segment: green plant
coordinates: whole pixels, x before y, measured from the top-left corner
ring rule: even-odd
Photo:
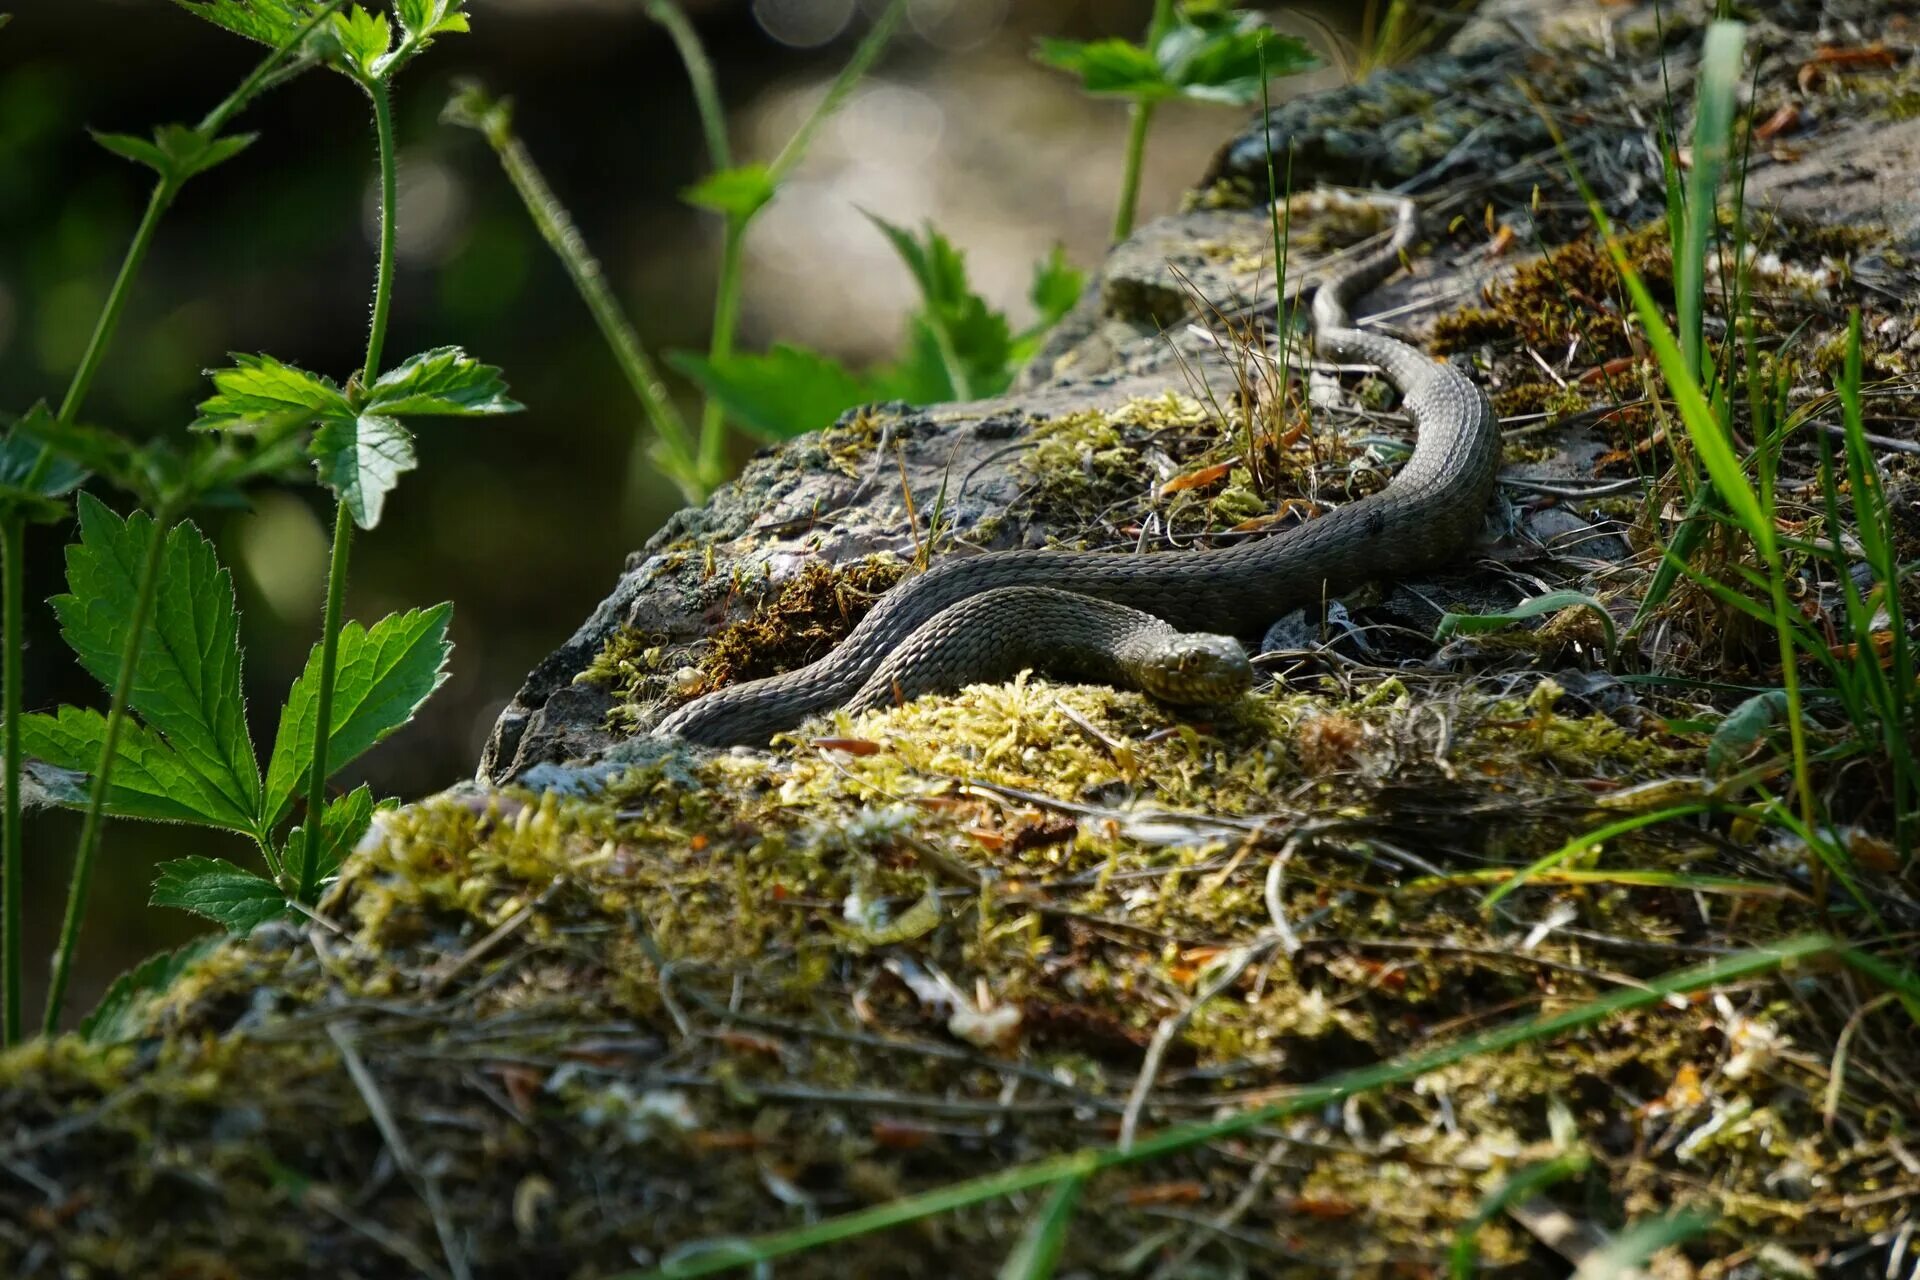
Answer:
[[[329,0],[282,13],[271,53],[196,125],[160,125],[148,141],[126,135],[95,134],[108,151],[155,169],[156,183],[57,412],[37,406],[12,425],[0,445],[0,578],[4,578],[3,643],[4,813],[0,846],[0,1047],[23,1035],[21,932],[23,912],[21,794],[23,768],[21,651],[24,616],[24,532],[27,522],[56,523],[68,514],[66,499],[91,470],[169,512],[204,491],[234,484],[277,463],[265,448],[249,461],[223,449],[202,450],[189,459],[157,446],[142,450],[75,424],[161,219],[187,182],[233,156],[252,141],[252,135],[224,135],[227,124],[258,94],[302,72],[318,58],[314,42],[342,0]],[[116,695],[94,763],[104,783],[114,766],[115,742],[136,654],[126,654],[112,686]],[[85,889],[100,831],[101,804],[90,802],[76,853],[68,932]],[[65,962],[56,962],[54,1010],[64,985]],[[137,645],[143,627],[135,620],[132,644]]]
[[[466,81],[455,91],[442,118],[480,132],[490,144],[544,239],[559,257],[611,349],[654,432],[652,457],[690,502],[702,501],[726,476],[725,440],[729,400],[709,386],[697,435],[689,429],[569,215],[512,129],[510,101],[492,99],[480,85]],[[776,197],[782,184],[804,157],[820,127],[837,111],[883,53],[904,13],[904,0],[891,0],[828,89],[771,162],[735,165],[711,65],[691,23],[672,0],[644,0],[645,11],[668,32],[687,70],[713,170],[681,195],[689,204],[719,215],[724,223],[706,368],[729,368],[737,328],[745,236],[754,218]],[[812,362],[782,357],[740,376],[749,386],[733,388],[730,398],[751,400],[770,379],[772,397],[790,402],[789,421],[805,408],[824,415],[807,419],[798,431],[818,427],[847,406],[826,391],[838,391]],[[741,419],[740,426],[754,431],[754,422]]]
[[[516,410],[497,371],[452,347],[436,348],[380,373],[393,279],[394,150],[389,91],[395,74],[439,36],[468,29],[461,0],[396,0],[397,34],[385,15],[308,0],[177,0],[188,11],[276,50],[243,87],[249,94],[315,62],[344,73],[373,103],[382,191],[380,253],[364,366],[343,385],[260,354],[212,374],[216,393],[201,404],[191,448],[132,447],[72,421],[156,222],[182,181],[236,152],[248,140],[217,137],[230,107],[193,130],[165,126],[150,143],[115,135],[103,144],[160,172],[156,193],[60,414],[36,410],[14,425],[0,472],[19,479],[20,511],[45,517],[65,514],[52,500],[78,484],[84,463],[153,509],[122,518],[90,495],[80,499],[80,539],[68,552],[68,593],[52,601],[64,636],[85,669],[113,691],[107,715],[71,708],[9,721],[9,788],[17,788],[24,755],[38,757],[49,800],[87,809],[43,1024],[51,1032],[60,1016],[104,817],[188,822],[247,835],[257,846],[271,877],[207,856],[164,865],[152,902],[196,911],[238,932],[314,899],[318,888],[371,821],[376,803],[365,786],[328,804],[325,784],[334,773],[408,720],[444,678],[450,604],[395,615],[366,628],[341,621],[351,530],[377,524],[386,495],[415,461],[408,421],[427,416],[489,416]],[[288,698],[264,776],[245,726],[241,645],[230,577],[194,525],[177,519],[207,494],[290,469],[307,460],[337,501],[323,636]],[[10,1022],[18,1019],[18,950],[8,969]],[[10,885],[8,946],[17,948],[18,889]],[[282,830],[302,793],[308,808],[301,825]],[[19,614],[8,610],[8,648],[17,644]]]
[[[831,421],[849,408],[878,401],[900,400],[918,405],[980,398],[1002,393],[1054,325],[1077,300],[1084,278],[1058,250],[1035,266],[1029,296],[1038,314],[1034,324],[1015,334],[1006,316],[973,291],[966,273],[964,255],[929,223],[919,235],[869,214],[913,275],[922,303],[908,321],[904,356],[896,362],[857,373],[830,357],[796,345],[778,343],[765,354],[733,354],[716,359],[677,351],[668,357],[676,369],[698,384],[746,431],[769,442],[789,438]]]
[[[1042,38],[1034,54],[1041,63],[1077,76],[1088,95],[1121,98],[1129,101],[1130,123],[1122,184],[1111,236],[1115,242],[1126,239],[1134,225],[1147,134],[1156,108],[1165,101],[1186,100],[1245,107],[1260,99],[1268,78],[1296,73],[1317,64],[1302,40],[1274,35],[1258,12],[1231,9],[1213,0],[1157,0],[1144,39],[1138,44],[1115,37],[1089,42]]]

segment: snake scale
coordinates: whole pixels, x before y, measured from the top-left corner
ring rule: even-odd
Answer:
[[[813,713],[844,706],[861,707],[1006,676],[1026,665],[1134,684],[1177,702],[1206,701],[1217,680],[1244,679],[1245,656],[1226,635],[1256,634],[1288,610],[1320,601],[1324,588],[1404,574],[1455,556],[1476,532],[1495,483],[1501,443],[1488,397],[1461,372],[1394,338],[1353,328],[1349,311],[1354,300],[1392,273],[1415,242],[1419,223],[1411,200],[1372,197],[1393,210],[1394,232],[1382,246],[1331,270],[1318,283],[1312,312],[1314,351],[1322,361],[1376,366],[1401,393],[1418,432],[1410,458],[1388,487],[1281,533],[1226,548],[1139,554],[1016,549],[948,560],[890,590],[835,650],[807,667],[717,690],[679,707],[653,733],[709,745],[760,744]]]

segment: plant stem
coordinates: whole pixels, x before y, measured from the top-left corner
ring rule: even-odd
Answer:
[[[674,404],[638,336],[606,285],[603,270],[521,141],[513,133],[505,110],[496,106],[477,122],[539,231],[559,259],[594,320],[656,434],[660,462],[690,502],[704,501],[707,490],[700,480],[693,438],[685,421]]]
[[[725,117],[711,63],[691,23],[678,5],[670,0],[645,0],[644,7],[649,16],[664,28],[673,42],[685,68],[703,129],[712,168],[717,171],[732,167]]]
[[[743,275],[743,242],[749,219],[735,214],[726,217],[717,281],[708,356],[710,362],[717,365],[732,354],[738,317]],[[724,410],[716,398],[708,394],[703,404],[699,441],[698,474],[703,485],[712,488],[724,478]]]
[[[111,763],[116,758],[117,742],[126,719],[128,702],[146,627],[157,593],[158,576],[174,512],[166,506],[155,514],[153,535],[143,565],[106,719],[95,777],[76,852],[62,925],[43,1016],[42,1031],[50,1037],[57,1030],[75,953],[106,804]]]
[[[370,386],[378,376],[392,296],[397,173],[389,87],[385,80],[374,80],[366,86],[372,100],[375,120],[381,184],[379,256],[366,353],[362,369],[362,384]]]
[[[1130,123],[1121,193],[1112,232],[1112,241],[1117,243],[1126,239],[1131,233],[1134,223],[1146,139],[1155,104],[1142,100],[1135,100],[1130,107]]]
[[[0,574],[4,574],[4,673],[0,683],[4,683],[4,844],[0,846],[0,898],[4,899],[0,921],[0,1004],[5,1008],[0,1024],[0,1049],[21,1040],[23,1031],[22,992],[23,851],[20,800],[21,756],[20,718],[22,695],[24,520],[16,516],[8,519],[0,533]]]
[[[323,626],[322,651],[316,710],[316,726],[308,788],[305,850],[295,900],[303,904],[312,902],[321,859],[333,696],[336,679],[342,605],[348,572],[353,523],[348,505],[340,501],[336,507]]]
[[[337,675],[339,636],[354,525],[349,504],[337,500],[329,565],[313,743],[307,797],[305,855],[294,897],[298,903],[312,902],[322,851],[333,699]],[[396,160],[388,81],[376,78],[365,83],[374,111],[381,190],[379,253],[367,348],[361,374],[362,385],[370,386],[378,376],[393,291],[396,195]]]

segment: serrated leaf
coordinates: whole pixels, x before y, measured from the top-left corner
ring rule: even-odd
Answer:
[[[480,416],[519,412],[525,407],[508,397],[500,368],[475,361],[457,346],[445,346],[415,355],[380,377],[368,392],[366,410],[393,417],[420,415]]]
[[[65,457],[57,447],[42,467],[41,456],[53,442],[55,420],[43,403],[34,405],[0,437],[0,515],[14,514],[30,521],[47,523],[65,519],[69,509],[64,497],[86,479],[86,471]]]
[[[335,13],[329,20],[331,31],[345,60],[365,78],[372,79],[378,75],[380,61],[387,54],[392,42],[391,28],[384,14],[372,13],[357,4],[345,11]]]
[[[316,431],[308,448],[320,481],[347,507],[359,528],[371,529],[379,523],[386,494],[396,486],[399,476],[418,465],[411,434],[396,418],[367,412],[351,419],[328,418]]]
[[[752,215],[774,198],[776,187],[768,167],[758,164],[751,164],[714,172],[680,192],[681,198],[689,204],[744,219]]]
[[[286,913],[288,906],[285,896],[272,881],[223,859],[194,856],[162,863],[148,903],[154,906],[168,906],[189,911],[217,922],[236,935],[245,935],[258,925]]]
[[[461,11],[463,0],[398,0],[396,11],[402,27],[416,39],[425,39],[440,33],[464,32],[469,29],[467,16]]]
[[[151,517],[138,511],[124,520],[88,494],[79,500],[80,540],[66,549],[69,592],[50,600],[65,639],[88,672],[110,689],[116,679],[147,554],[155,538],[165,536],[153,603],[129,695],[129,704],[165,741],[185,767],[220,799],[195,801],[202,811],[251,816],[258,810],[260,776],[246,727],[237,613],[230,574],[220,566],[213,547],[191,522],[182,522],[162,535]]]
[[[174,0],[184,9],[231,32],[267,45],[279,46],[292,39],[318,6],[313,0]]]
[[[152,169],[164,176],[170,171],[171,165],[168,156],[155,144],[132,135],[111,133],[89,130],[90,135],[97,144],[115,155]]]
[[[289,833],[282,861],[289,877],[297,882],[320,884],[336,872],[340,864],[365,833],[371,822],[375,807],[371,789],[364,783],[346,795],[330,801],[322,820],[322,854],[311,878],[305,875],[307,830],[303,824]]]
[[[876,399],[871,386],[832,358],[796,346],[778,344],[762,355],[732,355],[717,362],[686,352],[669,353],[668,361],[722,405],[731,419],[750,434],[767,441],[787,439],[830,424],[848,409]]]
[[[88,1041],[97,1044],[115,1044],[130,1038],[136,1033],[136,1017],[149,1006],[154,998],[164,994],[183,973],[207,955],[224,940],[218,935],[208,935],[196,939],[175,950],[157,953],[119,976],[111,983],[95,1008],[79,1025],[79,1034]]]
[[[929,384],[927,350],[929,343],[944,373],[945,392],[933,400],[972,399],[999,393],[1010,384],[1014,371],[1014,343],[1007,319],[970,288],[963,254],[929,222],[920,237],[869,212],[867,217],[886,236],[914,277],[922,293],[922,306],[910,326],[910,351],[907,367],[916,372],[915,381]],[[924,327],[924,333],[912,329],[912,323]]]
[[[445,637],[453,605],[444,603],[425,610],[414,610],[384,618],[369,631],[357,622],[348,622],[340,632],[328,762],[329,777],[410,720],[419,707],[446,678],[445,661],[452,647]],[[266,781],[265,826],[274,827],[288,813],[295,790],[304,786],[312,763],[312,748],[318,713],[317,707],[321,650],[316,644],[282,711]]]
[[[1048,328],[1055,324],[1077,303],[1086,283],[1086,274],[1068,261],[1063,244],[1055,243],[1048,257],[1035,264],[1028,297],[1039,315],[1036,328]]]
[[[1043,64],[1079,77],[1084,91],[1090,94],[1123,96],[1144,101],[1155,101],[1172,97],[1176,89],[1167,80],[1154,56],[1139,45],[1117,38],[1088,42],[1042,38],[1033,56]]]
[[[1177,97],[1244,106],[1259,99],[1262,83],[1262,48],[1265,44],[1265,74],[1269,78],[1296,73],[1315,65],[1316,60],[1303,41],[1273,32],[1258,12],[1187,7],[1174,10],[1172,20],[1149,34],[1150,47],[1118,39],[1083,42],[1042,39],[1035,53],[1036,60],[1079,77],[1085,93],[1101,96],[1119,96],[1150,103]]]
[[[212,826],[252,834],[254,813],[240,810],[233,801],[187,765],[163,739],[131,717],[122,723],[105,810],[112,817]],[[67,706],[52,714],[28,714],[21,719],[23,755],[76,775],[74,787],[48,793],[54,802],[67,807],[85,807],[106,729],[106,717],[97,711]]]
[[[43,496],[58,497],[77,487],[91,472],[151,503],[157,496],[156,480],[171,468],[178,469],[178,459],[170,446],[156,440],[138,448],[119,433],[78,423],[59,423],[43,404],[37,405],[14,424],[12,431],[25,438],[31,447],[16,454],[8,447],[0,444],[0,486],[17,486],[30,472],[40,447],[52,447],[55,461],[38,486]]]
[[[217,393],[199,404],[200,417],[191,425],[193,430],[255,430],[292,421],[302,423],[324,417],[351,417],[354,411],[345,394],[331,379],[286,364],[269,355],[232,354],[233,367],[207,371]]]

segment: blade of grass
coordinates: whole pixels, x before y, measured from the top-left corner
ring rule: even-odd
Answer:
[[[1482,898],[1480,908],[1487,913],[1504,898],[1522,887],[1535,877],[1556,867],[1561,863],[1618,836],[1666,821],[1708,811],[1713,807],[1709,802],[1696,802],[1657,810],[1609,823],[1574,838],[1520,871],[1506,874],[1505,881]]]

